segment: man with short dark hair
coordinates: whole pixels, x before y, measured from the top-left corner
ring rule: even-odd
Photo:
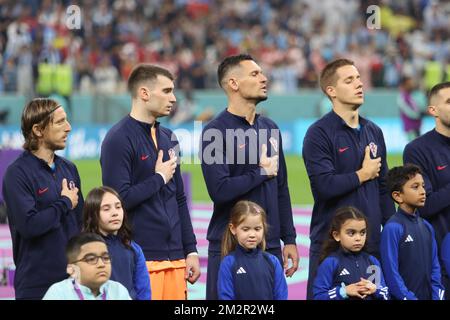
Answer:
[[[383,134],[380,128],[372,122],[359,116],[359,108],[364,103],[363,85],[358,71],[353,62],[347,59],[338,59],[328,64],[320,74],[320,87],[333,104],[333,110],[311,125],[305,136],[303,146],[303,157],[309,178],[314,199],[314,204],[310,228],[310,254],[307,298],[312,299],[312,285],[315,277],[323,241],[326,240],[328,228],[336,209],[343,206],[354,206],[367,216],[369,223],[369,229],[367,247],[369,253],[379,258],[379,246],[381,226],[394,212],[394,207],[386,188],[384,176],[388,169],[386,159],[386,149]]]
[[[422,170],[426,188],[427,198],[425,206],[420,209],[420,215],[431,223],[436,233],[436,240],[440,249],[443,241],[446,236],[450,231],[450,118],[450,82],[445,82],[436,85],[430,90],[428,111],[430,115],[435,118],[435,128],[409,143],[404,149],[403,158],[404,163],[412,163],[418,165]],[[448,274],[444,268],[442,271],[443,283],[446,290],[446,300],[450,299],[450,282]],[[440,259],[444,255],[441,250]],[[442,259],[440,265],[444,265]]]
[[[221,257],[221,240],[229,221],[231,208],[240,200],[248,200],[257,203],[266,211],[269,228],[266,238],[267,251],[277,256],[283,266],[288,277],[292,276],[298,268],[298,254],[296,244],[296,234],[294,226],[287,180],[287,173],[279,128],[273,121],[256,113],[256,104],[267,99],[267,79],[260,67],[249,55],[242,54],[225,58],[218,67],[218,81],[228,97],[228,107],[207,125],[202,132],[201,149],[202,170],[209,194],[214,203],[214,211],[208,229],[207,238],[209,242],[206,299],[218,300],[217,281]],[[282,251],[280,239],[285,244]],[[289,267],[289,259],[292,263]]]
[[[194,234],[184,191],[180,168],[177,164],[179,144],[172,131],[160,125],[157,119],[169,115],[176,100],[174,93],[174,78],[170,72],[165,69],[149,64],[140,64],[133,69],[128,80],[128,87],[133,100],[130,114],[114,125],[106,135],[101,148],[101,163],[103,184],[116,190],[122,198],[133,228],[134,239],[142,248],[150,275],[152,298],[156,300],[178,300],[187,298],[187,281],[194,284],[200,276],[200,266],[196,246],[196,238]]]
[[[14,284],[16,299],[42,299],[47,289],[54,283],[63,280],[66,276],[66,268],[65,247],[68,240],[80,231],[82,214],[83,200],[80,188],[80,179],[77,169],[73,163],[55,154],[55,151],[64,149],[71,128],[63,107],[53,100],[37,98],[28,103],[23,110],[21,122],[22,132],[25,139],[24,147],[25,151],[8,167],[3,183],[3,190],[11,233],[13,245],[13,255],[16,268]]]

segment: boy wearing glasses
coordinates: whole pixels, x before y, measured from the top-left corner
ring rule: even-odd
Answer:
[[[67,268],[67,272],[70,276],[69,278],[52,285],[44,296],[43,300],[131,300],[128,291],[124,286],[117,282],[110,280],[111,270],[111,259],[108,252],[106,244],[102,237],[93,233],[82,233],[70,239],[67,245],[66,252],[68,263]]]

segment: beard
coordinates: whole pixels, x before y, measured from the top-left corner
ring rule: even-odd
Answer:
[[[66,143],[62,143],[58,144],[54,142],[50,141],[47,142],[47,147],[49,150],[56,151],[65,149],[66,145]]]
[[[249,96],[244,96],[245,99],[249,101],[252,101],[256,106],[259,103],[268,99],[268,96],[266,95],[253,96],[247,95]]]

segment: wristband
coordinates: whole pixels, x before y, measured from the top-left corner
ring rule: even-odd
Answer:
[[[347,299],[348,297],[347,293],[346,292],[346,287],[344,282],[342,282],[339,291],[340,294],[343,299]]]

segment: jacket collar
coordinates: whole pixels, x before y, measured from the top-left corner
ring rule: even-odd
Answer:
[[[47,162],[40,158],[36,156],[31,152],[27,150],[25,150],[23,156],[25,157],[23,158],[29,159],[35,164],[42,167],[47,170],[52,171],[53,171],[51,167],[49,166]],[[54,159],[53,160],[56,167],[62,162],[61,157],[59,157],[55,152],[54,157]]]
[[[254,249],[247,249],[243,247],[239,244],[236,247],[236,252],[243,255],[253,257],[257,256],[262,250],[258,247]]]
[[[244,124],[248,126],[250,126],[250,124],[245,117],[236,115],[229,112],[228,109],[225,109],[224,111],[224,115],[231,120],[232,120],[240,124]],[[255,114],[254,124],[258,121],[260,114],[256,113]]]
[[[128,117],[130,121],[136,123],[139,127],[143,128],[146,132],[150,132],[150,131],[153,126],[154,125],[157,130],[161,122],[158,122],[156,119],[154,123],[149,123],[140,121],[132,117],[128,113]]]
[[[411,221],[417,221],[417,220],[419,217],[419,211],[416,209],[414,213],[415,214],[410,214],[406,212],[399,207],[397,210],[398,214],[406,218]]]
[[[331,122],[336,124],[336,126],[341,126],[339,127],[354,129],[354,128],[349,127],[345,121],[333,110],[324,116],[330,119],[331,121]],[[365,126],[368,122],[368,120],[364,118],[360,115],[358,115],[359,119],[359,123],[361,128]]]

